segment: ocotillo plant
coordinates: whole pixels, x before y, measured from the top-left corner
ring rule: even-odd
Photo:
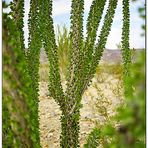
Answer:
[[[96,67],[102,54],[103,49],[105,48],[105,44],[111,27],[112,21],[117,3],[117,1],[110,1],[108,9],[105,18],[101,33],[99,39],[99,41],[96,47],[94,47],[95,43],[97,29],[103,12],[103,9],[105,5],[105,1],[94,1],[91,7],[88,19],[87,28],[87,37],[85,45],[82,44],[83,36],[83,5],[83,1],[72,1],[71,20],[71,28],[70,32],[72,43],[72,51],[73,53],[71,57],[71,62],[69,68],[69,73],[67,77],[67,89],[64,95],[60,81],[60,75],[58,70],[57,59],[57,48],[55,43],[55,39],[51,15],[44,21],[45,26],[49,27],[48,29],[42,30],[46,33],[43,38],[48,39],[44,41],[45,43],[45,49],[49,57],[50,71],[49,78],[50,76],[49,86],[49,90],[52,97],[56,99],[62,111],[61,122],[62,127],[61,140],[61,147],[79,147],[78,136],[79,138],[79,121],[80,115],[81,101],[82,95],[92,77],[95,72]],[[43,6],[45,11],[47,6],[49,11],[50,9],[50,15],[52,10],[49,4],[49,8],[47,4]],[[49,13],[48,11],[43,13],[45,18],[45,13]],[[98,9],[98,4],[100,6]],[[43,15],[41,18],[43,19]],[[47,22],[45,25],[46,20]]]
[[[29,38],[28,51],[24,54],[28,67],[28,71],[30,76],[32,80],[32,85],[34,92],[34,97],[37,98],[38,96],[38,85],[39,57],[40,49],[42,46],[45,50],[48,57],[49,63],[49,84],[48,84],[50,96],[54,98],[59,105],[62,112],[61,119],[61,147],[66,148],[75,148],[79,147],[79,125],[81,102],[82,96],[84,92],[87,88],[92,78],[95,73],[96,68],[101,58],[110,31],[114,16],[118,0],[109,0],[108,7],[105,16],[103,24],[98,40],[97,45],[95,43],[97,36],[97,30],[99,26],[103,13],[104,7],[106,3],[106,0],[93,0],[88,16],[86,30],[87,28],[87,36],[85,42],[83,42],[84,38],[83,33],[83,26],[84,4],[84,0],[72,0],[71,9],[71,19],[70,36],[72,43],[72,54],[70,54],[70,62],[68,70],[67,79],[67,88],[64,93],[61,83],[59,68],[57,49],[53,24],[52,11],[52,0],[30,0],[29,25]],[[23,16],[24,6],[24,0],[19,0],[20,8],[17,4],[15,9],[19,12],[20,16]],[[17,24],[20,31],[20,35],[23,46],[23,29],[22,17],[18,17],[22,19],[20,19]],[[126,3],[123,3],[125,11],[126,9]]]

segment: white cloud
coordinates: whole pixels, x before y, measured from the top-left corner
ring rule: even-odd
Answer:
[[[130,32],[130,47],[133,48],[141,48],[145,47],[145,41],[144,37],[141,37],[140,35],[142,32],[142,30],[137,28],[132,28]]]
[[[131,28],[130,33],[130,48],[143,48],[145,44],[144,37],[143,39],[140,35],[141,33],[141,29],[135,28]],[[106,48],[111,49],[117,49],[117,43],[118,45],[121,41],[121,37],[122,31],[120,28],[112,28],[109,36],[107,41]]]
[[[91,6],[93,0],[84,0],[84,11],[87,12],[90,10],[90,6]]]
[[[109,36],[107,41],[106,48],[109,49],[117,49],[117,43],[118,45],[121,41],[121,29],[119,28],[112,28]]]
[[[55,16],[63,14],[70,13],[71,6],[71,2],[68,0],[54,0],[53,3],[53,16]]]
[[[67,0],[54,0],[53,3],[53,15],[59,15],[67,13],[69,13],[71,9],[71,1]],[[93,0],[84,0],[84,7],[85,11],[88,11]]]
[[[9,13],[11,10],[9,6],[8,8],[4,8],[3,11],[5,13]]]
[[[23,27],[24,33],[25,43],[25,47],[28,48],[28,33],[29,35],[28,26],[28,17],[30,6],[30,0],[26,0],[28,1],[25,1],[25,8],[24,21],[24,29]]]
[[[70,13],[71,7],[71,1],[69,0],[54,0],[53,3],[53,16],[56,16],[68,13]],[[84,0],[84,11],[87,12],[89,11],[91,4],[93,0]]]

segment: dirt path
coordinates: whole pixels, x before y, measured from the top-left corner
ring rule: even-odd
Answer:
[[[92,84],[85,93],[82,100],[83,107],[81,110],[80,131],[80,146],[83,147],[83,145],[87,136],[95,126],[97,123],[102,124],[107,120],[105,119],[111,116],[115,113],[115,106],[116,106],[120,103],[122,99],[123,93],[121,86],[121,82],[118,76],[116,75],[111,75],[107,73],[103,73],[100,75],[95,77],[93,80]],[[40,99],[39,108],[40,124],[41,144],[42,148],[60,148],[60,139],[59,141],[61,127],[60,126],[60,116],[61,112],[59,109],[59,107],[56,102],[52,98],[48,97],[48,93],[47,82],[41,81],[40,84]]]

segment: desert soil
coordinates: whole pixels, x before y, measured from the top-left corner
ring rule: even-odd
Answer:
[[[108,73],[102,73],[98,75],[97,74],[93,80],[91,86],[87,89],[83,96],[82,101],[83,106],[81,110],[80,131],[80,147],[83,147],[83,145],[86,141],[86,139],[88,135],[94,127],[98,124],[104,124],[108,119],[109,118],[115,114],[116,107],[122,102],[123,96],[122,98],[123,94],[122,84],[120,76],[116,75],[111,75]],[[43,81],[40,81],[40,95],[39,99],[40,99],[39,105],[40,127],[41,144],[42,148],[60,148],[60,139],[59,141],[61,127],[60,126],[60,118],[61,112],[58,105],[57,104],[54,100],[54,99],[48,96],[48,86],[47,82]]]

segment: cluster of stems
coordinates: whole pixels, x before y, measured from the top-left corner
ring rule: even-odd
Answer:
[[[67,88],[64,93],[61,82],[58,59],[58,48],[56,44],[53,21],[52,14],[52,0],[31,0],[30,3],[29,22],[28,24],[29,30],[28,49],[26,53],[25,53],[28,72],[32,81],[32,87],[34,91],[33,96],[38,106],[39,75],[39,64],[40,50],[42,46],[45,50],[48,58],[49,64],[49,80],[48,84],[49,92],[50,96],[54,98],[59,105],[62,112],[61,119],[61,147],[66,148],[75,148],[79,147],[79,124],[81,103],[82,95],[89,85],[95,73],[97,65],[98,65],[103,53],[112,24],[118,0],[109,0],[108,7],[104,19],[102,28],[100,33],[98,37],[97,43],[95,43],[97,36],[97,30],[100,24],[102,17],[106,0],[93,0],[88,16],[86,28],[87,30],[87,36],[84,42],[83,29],[84,1],[85,0],[72,0],[71,5],[71,21],[70,34],[72,50],[70,56],[70,63],[68,69],[68,73],[66,78],[67,84]],[[125,71],[125,75],[129,75],[128,67],[131,60],[130,58],[129,43],[129,0],[123,0],[123,17],[122,49]],[[17,25],[20,32],[20,37],[22,45],[24,51],[23,22],[24,4],[24,0],[20,0],[18,3],[19,8],[15,7],[19,13],[14,15],[18,16]]]

